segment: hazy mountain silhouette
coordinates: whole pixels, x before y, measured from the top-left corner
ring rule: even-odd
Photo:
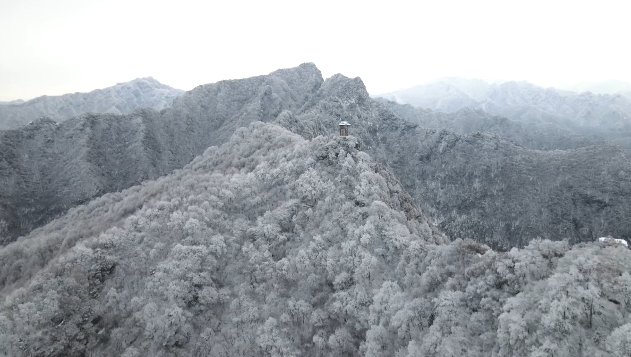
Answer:
[[[504,117],[521,125],[531,131],[531,136],[543,132],[559,133],[560,149],[568,148],[565,138],[564,131],[574,136],[591,139],[597,137],[631,150],[631,98],[621,94],[596,94],[589,92],[578,93],[550,88],[541,88],[526,82],[508,82],[491,84],[477,80],[447,79],[442,81],[382,95],[383,97],[400,103],[447,113],[453,113],[465,109],[482,110],[490,114]]]
[[[3,103],[0,107],[0,129],[14,129],[41,118],[46,117],[58,122],[86,113],[99,113],[126,114],[141,108],[149,108],[160,110],[171,105],[174,98],[182,94],[182,90],[175,89],[161,83],[151,77],[135,79],[129,82],[120,83],[108,88],[94,90],[88,93],[76,93],[57,96],[43,96],[27,101],[15,101]]]

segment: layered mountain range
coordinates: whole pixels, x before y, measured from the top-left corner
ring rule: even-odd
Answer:
[[[550,132],[564,134],[555,136],[562,141],[561,149],[568,148],[567,143],[563,144],[563,139],[568,135],[604,139],[608,141],[631,149],[631,98],[622,94],[596,94],[589,92],[578,93],[550,88],[541,88],[526,82],[508,82],[492,84],[479,80],[448,79],[441,81],[383,95],[382,97],[401,103],[445,113],[453,113],[465,109],[480,110],[489,114],[503,117],[519,126],[531,130],[534,136],[541,132]]]
[[[480,109],[464,108],[452,113],[444,113],[434,110],[415,107],[408,104],[401,104],[381,98],[377,98],[381,103],[398,116],[418,125],[424,128],[429,128],[437,130],[446,130],[464,135],[482,133],[494,135],[524,148],[540,150],[563,150],[574,149],[596,145],[602,145],[609,142],[600,136],[586,133],[578,133],[567,127],[548,122],[540,122],[533,124],[497,115],[490,114]]]
[[[540,151],[517,145],[496,135],[478,134],[465,135],[443,130],[425,128],[400,113],[405,111],[394,104],[372,99],[359,78],[350,79],[338,74],[325,81],[314,64],[305,64],[296,68],[280,70],[267,75],[240,80],[225,81],[198,87],[177,98],[171,107],[159,112],[150,109],[140,110],[128,115],[85,115],[57,124],[49,120],[39,120],[21,129],[0,132],[0,174],[5,185],[0,188],[0,233],[5,244],[43,224],[73,207],[109,192],[115,192],[181,168],[210,146],[222,144],[239,128],[256,121],[273,122],[307,138],[335,134],[340,120],[352,122],[351,132],[359,141],[360,148],[390,169],[417,205],[429,215],[447,235],[453,238],[471,238],[500,249],[524,245],[533,238],[567,239],[572,242],[589,241],[605,234],[628,240],[631,234],[631,204],[631,164],[625,152],[613,146],[601,145],[563,151]]]
[[[88,93],[76,93],[57,96],[43,96],[27,101],[18,100],[4,103],[0,103],[0,130],[17,128],[41,118],[46,117],[56,122],[60,122],[85,113],[99,113],[126,114],[141,108],[149,108],[160,110],[172,104],[173,99],[182,94],[182,90],[175,89],[163,84],[149,77],[136,79],[129,82],[121,83],[107,88],[95,90]]]
[[[352,122],[351,133],[359,139],[360,147],[391,170],[416,202],[446,234],[453,238],[472,238],[501,249],[524,245],[533,238],[568,239],[572,242],[589,241],[606,234],[625,239],[631,238],[631,222],[623,217],[631,217],[631,166],[627,154],[616,147],[604,145],[583,147],[573,150],[547,152],[523,147],[497,136],[482,134],[463,135],[443,130],[426,129],[401,113],[408,109],[394,104],[371,99],[359,78],[351,79],[338,74],[325,81],[314,64],[305,64],[296,68],[280,70],[268,75],[201,86],[177,98],[171,107],[159,112],[147,108],[127,115],[97,114],[85,115],[57,124],[50,120],[39,120],[23,128],[0,132],[0,174],[5,185],[0,188],[0,235],[4,244],[42,225],[71,208],[108,192],[115,192],[163,175],[182,167],[210,146],[222,144],[239,128],[255,121],[273,122],[307,138],[336,133],[339,120]]]
[[[160,112],[150,109],[139,110],[129,115],[87,114],[58,124],[49,119],[41,119],[19,129],[0,132],[0,177],[5,184],[0,189],[0,237],[6,242],[37,227],[70,208],[106,193],[118,191],[148,179],[158,177],[184,166],[208,147],[225,142],[237,128],[256,120],[270,121],[284,109],[298,110],[313,92],[317,91],[322,81],[321,75],[314,66],[310,65],[239,81],[226,81],[199,87],[175,100],[172,107]]]
[[[220,146],[210,147],[185,167],[169,175],[94,199],[0,250],[0,354],[14,356],[174,356],[490,356],[627,356],[631,329],[631,251],[616,244],[590,242],[578,245],[535,239],[524,248],[498,253],[473,240],[448,240],[419,209],[392,172],[361,149],[368,145],[356,137],[318,136],[310,140],[275,125],[256,122],[238,129]],[[357,126],[367,104],[359,82],[338,76],[320,85],[319,94],[306,101],[296,96],[289,103],[302,104],[304,118],[321,115],[322,120],[305,122],[286,111],[279,117],[310,134],[342,108]],[[292,79],[312,79],[313,67],[308,66],[252,80],[265,85],[249,103],[274,103]],[[243,81],[198,88],[205,93],[222,93],[217,87],[239,87]],[[270,113],[257,105],[247,105],[250,113]],[[372,128],[379,131],[398,122],[393,115],[384,126]],[[386,138],[384,133],[369,144],[376,145]],[[322,100],[334,92],[336,100]]]

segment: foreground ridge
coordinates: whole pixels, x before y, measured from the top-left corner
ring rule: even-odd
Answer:
[[[291,355],[442,356],[456,353],[469,356],[547,354],[561,355],[600,354],[624,355],[628,341],[631,280],[631,252],[612,245],[584,244],[570,248],[567,243],[536,240],[523,249],[499,253],[471,240],[449,242],[426,220],[394,177],[357,147],[358,139],[320,136],[308,141],[275,125],[256,123],[236,131],[227,144],[210,148],[183,169],[155,181],[101,197],[0,250],[0,290],[6,296],[0,308],[0,353],[10,355],[207,355],[214,356]]]

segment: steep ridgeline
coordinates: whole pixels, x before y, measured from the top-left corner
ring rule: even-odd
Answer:
[[[268,75],[241,80],[225,81],[198,87],[176,99],[172,107],[159,112],[147,109],[127,115],[89,114],[57,124],[49,119],[38,120],[20,129],[0,132],[0,197],[0,245],[10,241],[45,223],[70,208],[108,192],[118,191],[151,178],[155,178],[182,167],[210,146],[225,142],[236,129],[256,120],[270,121],[283,110],[298,110],[320,85],[323,80],[319,71],[312,63],[295,68],[277,71]]]
[[[87,93],[76,93],[59,96],[43,96],[27,101],[16,101],[0,104],[0,130],[14,129],[41,118],[46,117],[58,122],[66,120],[84,113],[101,113],[126,114],[141,108],[149,108],[160,110],[171,105],[174,99],[184,92],[181,90],[172,88],[159,82],[152,78],[139,78],[129,82],[121,83],[108,88],[100,89]]]
[[[561,134],[568,132],[575,136],[583,136],[589,139],[596,136],[631,150],[631,98],[624,95],[594,94],[589,92],[577,93],[549,88],[541,88],[525,82],[508,82],[497,84],[491,84],[476,80],[450,79],[383,95],[383,97],[402,103],[446,113],[454,113],[466,108],[481,110],[488,113],[501,116],[522,124],[535,136],[539,132],[553,131]],[[560,149],[571,148],[567,142],[567,135],[559,135]],[[452,130],[451,126],[442,128]],[[462,125],[457,123],[456,128]]]
[[[380,161],[387,163],[419,206],[438,222],[439,226],[452,238],[471,238],[501,249],[524,245],[533,238],[567,239],[571,242],[590,241],[606,234],[631,241],[631,161],[626,153],[619,148],[603,145],[564,151],[542,151],[525,149],[496,137],[481,134],[459,135],[446,131],[427,130],[400,118],[391,111],[392,106],[370,99],[360,79],[349,79],[339,75],[327,80],[312,100],[308,102],[299,114],[285,112],[276,120],[282,125],[307,137],[313,137],[331,131],[342,118],[352,123],[351,133],[359,138],[363,149]]]
[[[356,138],[319,137],[309,141],[274,125],[257,123],[236,131],[229,143],[211,148],[184,168],[166,177],[98,198],[0,250],[0,354],[14,356],[145,356],[456,356],[520,356],[529,355],[579,356],[627,356],[631,329],[631,251],[615,245],[591,243],[569,248],[566,242],[532,241],[527,247],[500,254],[470,240],[447,243],[416,208],[392,174],[357,148]]]

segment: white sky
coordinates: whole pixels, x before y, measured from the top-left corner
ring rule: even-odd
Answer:
[[[527,80],[543,86],[562,86],[579,82],[616,79],[631,82],[631,1],[596,0],[592,1],[539,0],[521,1],[502,0],[368,1],[317,1],[233,0],[211,1],[174,0],[0,0],[0,100],[27,99],[43,94],[54,95],[105,87],[139,77],[151,76],[166,84],[183,89],[220,80],[265,74],[279,68],[296,66],[304,62],[314,62],[326,77],[339,72],[351,77],[360,76],[373,95],[449,76],[495,80]]]

